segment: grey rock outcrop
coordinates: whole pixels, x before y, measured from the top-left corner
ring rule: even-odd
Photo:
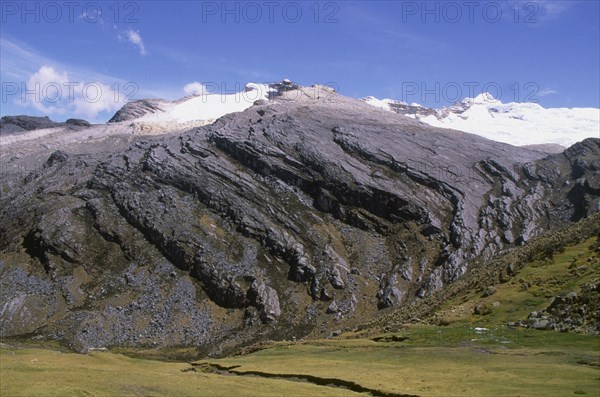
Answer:
[[[92,125],[87,121],[82,119],[70,118],[65,121],[65,124],[83,127],[89,127]]]
[[[109,121],[109,123],[116,122],[120,122],[134,120],[148,114],[164,112],[165,111],[165,107],[169,105],[169,102],[161,99],[144,99],[133,101],[128,103],[119,110],[115,114]]]
[[[540,311],[530,313],[527,319],[519,323],[520,325],[536,329],[551,329],[563,332],[569,331],[589,333],[595,335],[600,335],[600,282],[595,282],[583,285],[582,290],[579,294],[571,292],[555,297],[548,307]]]
[[[46,116],[42,117],[19,115],[21,116],[5,116],[0,119],[0,134],[4,135],[8,134],[24,132],[39,129],[56,127],[62,124],[51,120]]]
[[[523,147],[528,149],[535,150],[547,153],[552,154],[562,153],[566,148],[564,146],[556,144],[532,144],[530,145],[524,145]]]
[[[53,121],[46,116],[41,117],[33,116],[20,115],[18,116],[3,116],[0,120],[0,135],[18,134],[41,129],[64,127],[76,128],[81,127],[89,127],[92,125],[84,119],[69,119],[65,122],[57,122]]]
[[[81,155],[81,147],[63,148],[0,198],[0,273],[2,277],[0,327],[3,336],[38,332],[83,350],[93,346],[138,345],[166,346],[194,345],[214,355],[259,338],[292,338],[358,324],[375,315],[379,308],[401,305],[450,284],[468,272],[471,259],[489,258],[544,231],[597,211],[600,140],[591,139],[553,156],[486,140],[463,132],[435,129],[419,122],[331,92],[327,97],[315,95],[315,89],[283,84],[275,100],[221,118],[213,124],[176,135],[138,139],[116,149],[109,145]],[[160,102],[128,104],[112,121],[126,120],[146,111],[160,111]]]

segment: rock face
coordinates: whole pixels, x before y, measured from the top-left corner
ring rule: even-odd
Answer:
[[[531,145],[524,145],[523,147],[528,149],[535,150],[551,154],[555,154],[563,152],[566,148],[564,146],[556,144],[533,144]]]
[[[194,345],[211,354],[221,354],[234,347],[261,338],[288,338],[323,333],[361,323],[377,314],[379,308],[401,305],[455,281],[469,270],[469,260],[489,257],[548,229],[578,219],[598,209],[600,140],[587,140],[563,153],[544,158],[542,153],[501,144],[456,131],[435,129],[419,122],[331,92],[316,96],[315,89],[286,84],[275,100],[223,117],[213,124],[176,135],[138,139],[132,145],[79,154],[80,148],[65,148],[50,155],[44,165],[1,197],[0,228],[0,330],[3,336],[37,333],[66,342],[79,350],[102,346],[131,345],[167,346]]]
[[[68,119],[65,123],[51,121],[47,116],[43,117],[29,116],[19,115],[21,116],[5,116],[0,119],[0,135],[5,135],[19,133],[42,129],[66,126],[75,128],[78,127],[89,127],[92,125],[85,120],[79,119]]]
[[[65,121],[65,124],[78,126],[85,127],[90,127],[91,125],[88,121],[81,119],[70,118]]]
[[[590,333],[596,335],[600,335],[600,282],[583,285],[581,293],[571,292],[554,298],[549,306],[543,310],[530,313],[527,319],[519,322],[519,325],[536,329],[550,329],[563,332],[570,331]]]
[[[434,109],[425,107],[415,103],[409,105],[407,102],[389,99],[380,100],[372,96],[366,97],[361,99],[361,100],[373,106],[417,119],[429,116],[438,116],[438,111]]]
[[[109,123],[133,120],[150,113],[164,112],[169,103],[168,101],[157,99],[144,99],[131,102],[128,103],[119,110],[109,121]]]
[[[26,116],[20,115],[22,116],[5,116],[0,119],[0,134],[18,133],[21,132],[45,128],[50,128],[61,125],[58,123],[54,122],[47,117]]]

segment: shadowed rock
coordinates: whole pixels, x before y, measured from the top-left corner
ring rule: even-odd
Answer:
[[[219,119],[213,124],[176,135],[138,139],[129,144],[98,146],[96,152],[81,154],[81,147],[63,147],[39,169],[1,197],[0,236],[2,284],[0,326],[3,336],[39,332],[77,347],[127,345],[196,345],[216,355],[255,339],[327,334],[333,329],[359,324],[377,314],[379,308],[402,305],[450,284],[469,271],[470,260],[488,258],[545,231],[597,211],[600,140],[589,139],[560,154],[549,156],[455,131],[437,129],[329,91],[327,95],[286,82],[274,100]],[[139,106],[160,112],[160,104],[133,104],[114,116],[121,121],[137,114]]]

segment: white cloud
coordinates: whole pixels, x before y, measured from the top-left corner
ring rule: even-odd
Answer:
[[[128,41],[138,47],[139,50],[141,55],[146,55],[147,53],[143,40],[139,32],[140,31],[135,31],[131,29],[130,29],[126,32],[125,33]]]
[[[73,102],[73,106],[75,114],[82,115],[86,118],[95,119],[99,113],[106,112],[114,113],[123,106],[126,102],[125,96],[121,92],[115,91],[107,85],[100,82],[95,82],[84,85],[82,83],[80,93]]]
[[[93,82],[70,79],[67,72],[58,70],[51,66],[45,65],[29,77],[26,87],[26,91],[21,93],[18,99],[15,99],[15,103],[22,106],[30,106],[47,115],[68,115],[68,117],[81,117],[95,121],[100,113],[107,112],[113,113],[126,103],[126,98],[123,93],[104,83],[97,81]]]
[[[2,83],[16,87],[16,92],[12,93],[1,92],[5,101],[0,106],[0,115],[23,113],[22,106],[33,110],[27,112],[32,114],[63,115],[61,118],[78,117],[86,118],[89,122],[104,122],[127,101],[139,98],[159,98],[176,99],[181,97],[181,89],[163,85],[154,86],[142,85],[140,81],[128,80],[99,72],[80,65],[62,63],[48,57],[24,42],[2,35],[0,39],[0,79]],[[68,103],[69,86],[63,86],[61,100],[54,102],[47,101],[35,103],[35,94],[26,95],[24,102],[22,93],[28,89],[27,85],[37,81],[44,84],[55,82],[60,85],[66,81],[76,84],[72,102]],[[93,87],[88,87],[86,99],[82,95],[85,83],[100,84],[103,95],[94,102],[95,91]],[[56,92],[51,84],[46,90],[50,100]],[[40,98],[44,92],[39,92]],[[117,95],[113,89],[118,90]]]
[[[38,71],[31,75],[27,83],[27,92],[21,94],[21,99],[22,103],[28,103],[38,110],[46,114],[63,114],[65,110],[60,104],[64,95],[63,90],[68,89],[68,85],[64,84],[70,82],[66,72],[58,72],[53,67],[47,66],[42,66]]]
[[[545,88],[541,90],[536,94],[540,97],[543,97],[551,95],[556,94],[559,92],[550,88]]]
[[[185,85],[183,89],[186,95],[202,95],[206,93],[207,93],[207,91],[206,87],[202,84],[198,82],[194,81]]]

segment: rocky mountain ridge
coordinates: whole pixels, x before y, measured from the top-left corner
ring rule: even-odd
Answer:
[[[70,127],[74,128],[79,127],[89,127],[92,125],[85,120],[72,118],[68,119],[63,123],[51,121],[48,117],[41,117],[20,115],[22,116],[5,116],[0,119],[0,135],[4,135],[20,133],[41,129],[61,127]]]
[[[255,340],[329,334],[333,329],[360,324],[378,314],[381,309],[402,306],[451,284],[469,271],[471,260],[486,260],[545,231],[585,217],[599,209],[600,140],[589,139],[560,154],[550,156],[457,131],[437,129],[417,121],[335,93],[319,95],[319,87],[301,87],[285,83],[275,98],[224,116],[212,124],[175,134],[107,142],[95,141],[93,151],[84,142],[54,150],[25,151],[23,143],[13,143],[17,163],[45,157],[43,164],[12,185],[1,195],[0,232],[0,330],[3,336],[37,334],[62,341],[79,350],[102,346],[198,346],[205,354],[220,354]]]

